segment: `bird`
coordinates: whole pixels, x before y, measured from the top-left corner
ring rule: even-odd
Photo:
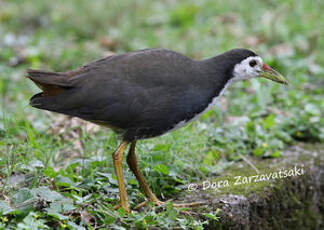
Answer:
[[[30,98],[30,105],[35,108],[55,112],[80,118],[111,129],[120,136],[120,143],[112,155],[114,168],[117,177],[120,199],[117,208],[122,208],[127,212],[131,212],[123,177],[122,164],[123,155],[128,146],[130,146],[126,161],[130,169],[134,174],[147,198],[156,205],[164,205],[151,190],[138,166],[135,150],[137,141],[144,139],[156,137],[180,128],[193,121],[214,106],[217,100],[232,83],[253,78],[266,78],[282,84],[288,84],[287,80],[279,73],[264,63],[263,59],[252,50],[240,48],[230,50],[218,55],[200,60],[196,60],[174,51],[162,48],[151,48],[105,57],[82,66],[74,70],[65,72],[55,72],[40,70],[28,69],[26,77],[33,81],[42,91]],[[176,207],[199,205],[199,201],[187,204],[173,204]]]

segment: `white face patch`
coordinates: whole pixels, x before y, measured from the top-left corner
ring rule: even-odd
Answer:
[[[239,63],[234,66],[233,75],[234,77],[231,79],[235,82],[240,80],[244,80],[256,77],[259,75],[262,70],[263,66],[263,60],[258,56],[252,56],[243,60]]]

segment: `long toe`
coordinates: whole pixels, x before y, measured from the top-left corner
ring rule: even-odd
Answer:
[[[145,201],[144,201],[140,203],[134,207],[134,210],[138,210],[145,206],[148,202],[147,200]],[[155,201],[153,201],[154,205],[156,206],[160,206],[165,205],[165,202],[163,202],[159,200]]]
[[[190,203],[179,203],[173,204],[174,209],[175,208],[191,207],[195,207],[199,206],[208,204],[206,203],[208,202],[192,202]],[[148,200],[144,201],[135,206],[134,210],[138,210],[140,209],[146,205],[147,205],[148,201],[146,201]],[[154,205],[157,206],[164,206],[166,203],[159,200],[155,201],[153,201]]]
[[[203,205],[205,205],[208,203],[206,202],[193,202],[191,203],[183,203],[173,204],[173,207],[177,208],[186,207],[195,207]]]
[[[122,205],[118,204],[113,207],[115,211],[116,210],[119,209],[121,206]]]
[[[113,207],[115,211],[116,210],[120,208],[123,208],[127,213],[131,212],[130,211],[129,207],[126,206],[122,207],[122,205],[120,204],[118,204]]]

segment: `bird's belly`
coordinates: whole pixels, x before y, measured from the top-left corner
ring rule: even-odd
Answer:
[[[211,109],[213,107],[214,107],[219,97],[221,96],[222,92],[217,96],[212,99],[212,100],[204,110],[198,113],[194,114],[192,118],[185,120],[183,120],[175,124],[172,129],[168,130],[168,132],[170,132],[176,130],[185,126],[189,123],[194,121],[198,119],[205,113]]]
[[[107,122],[103,121],[99,121],[89,120],[88,121],[98,125],[101,126],[103,126],[111,129],[118,133],[122,133],[124,130],[118,127],[112,125]]]

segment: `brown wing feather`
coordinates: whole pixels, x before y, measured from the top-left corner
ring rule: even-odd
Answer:
[[[42,96],[55,96],[61,94],[65,91],[66,87],[71,87],[71,85],[68,80],[71,77],[81,72],[82,69],[77,69],[79,70],[64,73],[58,72],[52,72],[48,71],[36,70],[28,69],[30,70],[27,70],[28,75],[27,77],[31,80],[43,91]]]

